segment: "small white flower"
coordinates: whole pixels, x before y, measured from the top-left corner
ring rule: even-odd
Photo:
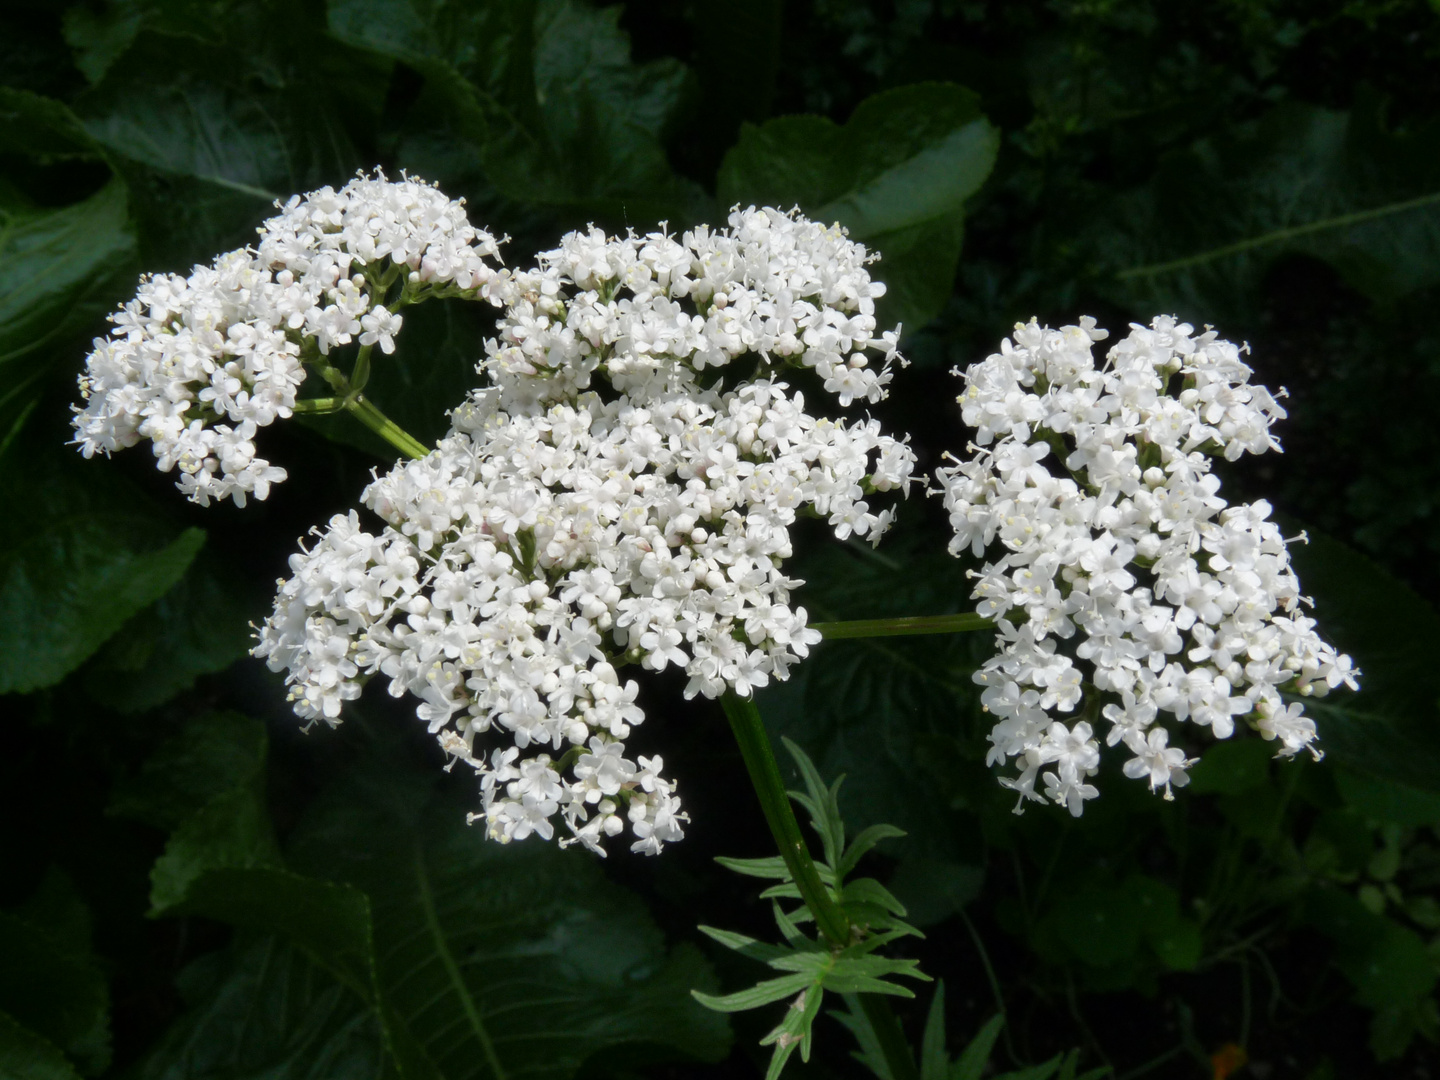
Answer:
[[[999,718],[991,734],[990,763],[1014,758],[1021,775],[1000,782],[1034,800],[1039,775],[1049,796],[1076,814],[1097,791],[1083,781],[1098,769],[1099,753],[1084,723],[1069,729],[1051,719],[1052,710],[1073,711],[1084,692],[1103,695],[1108,747],[1123,743],[1134,755],[1123,768],[1128,777],[1150,779],[1152,790],[1184,786],[1191,763],[1159,720],[1191,721],[1226,739],[1240,717],[1280,744],[1282,757],[1313,747],[1316,729],[1299,704],[1284,706],[1280,693],[1319,694],[1357,681],[1352,662],[1323,641],[1299,610],[1300,590],[1268,502],[1228,507],[1207,455],[1214,449],[1228,458],[1280,449],[1268,430],[1284,413],[1267,389],[1249,384],[1250,371],[1234,345],[1163,316],[1133,330],[1097,365],[1092,346],[1107,335],[1089,319],[1060,330],[1022,323],[996,354],[966,370],[961,415],[986,450],[937,474],[955,533],[951,553],[996,554],[976,575],[972,595],[982,616],[1001,619],[996,654],[976,675],[985,707]]]

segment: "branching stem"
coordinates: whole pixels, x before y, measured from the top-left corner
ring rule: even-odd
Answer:
[[[728,690],[721,699],[770,830],[794,882],[825,939],[837,950],[852,944],[852,929],[848,916],[824,885],[803,838],[760,714],[752,698],[742,698]],[[876,1036],[893,1080],[919,1080],[915,1060],[896,1017],[882,994],[859,994],[859,1003]]]

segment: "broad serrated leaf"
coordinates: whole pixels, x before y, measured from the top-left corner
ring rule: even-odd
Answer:
[[[60,161],[90,158],[96,156],[96,147],[77,118],[63,102],[28,91],[4,86],[0,91],[0,144],[10,153],[20,154],[42,164]]]
[[[78,1064],[87,1075],[104,1072],[110,1060],[109,994],[106,979],[92,958],[31,923],[8,914],[0,913],[0,1009],[13,1021],[43,1038]]]
[[[20,463],[12,452],[0,464],[0,494],[28,510],[0,527],[0,693],[29,691],[56,683],[90,656],[132,616],[164,595],[182,576],[202,546],[206,534],[192,527],[177,535],[153,520],[140,500],[123,485],[105,482],[98,463],[64,462],[52,468],[50,455]]]
[[[1086,238],[1114,274],[1111,294],[1147,318],[1159,309],[1199,321],[1253,321],[1265,271],[1280,257],[1301,253],[1332,265],[1357,291],[1379,300],[1391,300],[1440,280],[1440,147],[1434,127],[1397,135],[1383,128],[1379,103],[1364,97],[1353,111],[1340,112],[1298,103],[1286,103],[1252,124],[1240,126],[1166,158],[1152,182],[1122,197]]]
[[[58,1047],[41,1035],[26,1027],[4,1012],[0,1010],[0,1074],[18,1080],[80,1080],[80,1075]]]
[[[24,381],[32,372],[17,362],[51,342],[63,342],[93,323],[111,301],[116,281],[133,273],[136,240],[129,214],[127,188],[120,180],[114,180],[84,201],[55,210],[20,211],[0,209],[0,387],[7,389]]]
[[[628,221],[679,214],[705,202],[695,184],[676,178],[666,159],[659,135],[676,108],[686,75],[684,67],[670,58],[637,65],[631,60],[628,36],[619,28],[619,8],[599,9],[569,0],[475,6],[458,2],[337,0],[329,5],[329,27],[341,40],[405,62],[427,77],[433,105],[442,104],[460,115],[489,181],[510,198]]]
[[[150,607],[136,614],[93,656],[82,673],[85,689],[93,699],[122,712],[135,712],[156,707],[193,686],[198,677],[220,671],[247,654],[253,641],[250,619],[258,609],[238,591],[221,561],[203,549],[178,583]]]
[[[1316,599],[1315,616],[1323,634],[1352,656],[1362,672],[1359,694],[1340,689],[1325,699],[1306,699],[1305,710],[1316,722],[1321,744],[1336,763],[1386,781],[1395,780],[1428,791],[1440,791],[1440,705],[1429,684],[1435,650],[1440,649],[1440,614],[1414,590],[1372,560],[1332,538],[1313,534],[1308,545],[1295,545],[1291,555],[1304,590]]]
[[[219,795],[253,783],[262,773],[266,759],[268,740],[264,723],[233,711],[201,713],[189,719],[180,730],[157,746],[135,774],[117,781],[112,791],[108,813],[145,822],[157,828],[173,830]]]
[[[163,914],[185,902],[196,884],[213,870],[273,867],[279,864],[279,854],[269,817],[263,802],[263,790],[257,781],[217,796],[181,824],[170,837],[163,852],[151,871],[151,914]]]
[[[688,945],[667,951],[662,936],[631,893],[607,882],[594,862],[540,843],[495,844],[465,824],[463,806],[431,803],[427,786],[380,766],[351,778],[320,801],[298,831],[287,864],[299,873],[350,885],[369,896],[373,915],[378,980],[385,1003],[441,1074],[454,1080],[523,1070],[536,1077],[565,1077],[597,1050],[629,1043],[654,1044],[672,1055],[713,1061],[725,1055],[728,1027],[687,995],[690,989],[712,990],[713,976],[698,951]]]
[[[916,328],[937,314],[951,290],[963,235],[965,201],[980,187],[992,168],[999,143],[998,133],[981,114],[975,94],[953,84],[925,83],[884,91],[861,102],[843,127],[821,117],[791,116],[743,127],[737,145],[726,155],[716,183],[721,204],[763,204],[785,209],[797,204],[816,220],[841,222],[855,238],[880,253],[883,259],[873,274],[888,285],[880,310],[885,320]]]
[[[245,935],[229,948],[202,957],[183,971],[179,983],[188,1009],[138,1065],[135,1075],[142,1080],[192,1080],[196,1077],[224,1077],[230,1080],[365,1080],[389,1075],[382,1032],[372,1010],[360,997],[295,946],[276,937]]]

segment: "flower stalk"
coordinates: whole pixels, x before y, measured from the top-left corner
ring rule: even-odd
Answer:
[[[810,626],[822,635],[822,640],[838,640],[894,636],[933,635],[995,629],[996,622],[973,613],[939,616],[921,616],[815,623]]]
[[[851,944],[851,927],[848,917],[823,884],[803,838],[759,712],[752,698],[744,698],[728,690],[721,700],[766,819],[784,861],[807,907],[815,918],[818,928],[833,946],[842,948]]]

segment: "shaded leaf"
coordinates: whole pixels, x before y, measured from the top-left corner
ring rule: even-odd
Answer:
[[[94,321],[111,299],[112,281],[130,273],[136,242],[129,218],[126,186],[114,180],[85,201],[57,210],[22,212],[0,210],[0,365],[0,388],[9,389],[32,373],[18,370],[17,361],[48,342],[59,341]]]
[[[0,1009],[14,1022],[30,1030],[76,1061],[87,1074],[103,1072],[110,1061],[109,994],[104,976],[88,954],[80,952],[36,926],[10,914],[0,913]]]
[[[98,497],[100,491],[72,480],[77,465],[50,475],[27,462],[24,474],[8,459],[0,485],[6,496],[29,508],[27,515],[0,528],[0,688],[0,693],[33,690],[57,682],[96,651],[127,619],[165,594],[182,576],[204,543],[204,531],[192,527],[173,539],[156,541],[165,534],[143,513],[143,507],[127,503],[123,488]]]
[[[1328,262],[1356,290],[1377,300],[1391,300],[1440,280],[1440,146],[1434,129],[1395,134],[1385,130],[1377,101],[1363,101],[1354,111],[1339,112],[1297,103],[1284,104],[1258,121],[1168,157],[1149,185],[1120,198],[1089,239],[1116,275],[1111,292],[1139,315],[1171,310],[1196,321],[1252,321],[1264,274],[1277,258],[1298,253]]]
[[[275,938],[247,936],[223,951],[200,958],[183,971],[179,984],[189,1009],[140,1064],[136,1074],[144,1080],[188,1080],[200,1076],[244,1080],[367,1080],[384,1075],[385,1055],[380,1027],[366,1003],[300,950]]]
[[[137,820],[171,831],[218,796],[252,783],[263,772],[267,747],[266,726],[252,718],[230,711],[207,713],[191,718],[181,730],[158,746],[134,776],[121,780],[114,785],[108,812]]]
[[[79,1080],[79,1075],[61,1051],[47,1039],[22,1025],[6,1013],[0,1010],[0,1074],[20,1080]]]
[[[963,234],[965,201],[980,187],[992,168],[999,145],[998,133],[981,114],[975,94],[953,84],[933,83],[901,87],[872,96],[860,104],[843,127],[819,116],[791,116],[742,127],[738,144],[726,155],[717,180],[717,194],[722,206],[756,204],[786,209],[797,204],[814,220],[841,222],[855,238],[882,255],[876,276],[888,285],[882,308],[885,323],[900,321],[914,329],[936,315],[951,291]]]
[[[91,660],[85,672],[85,688],[92,698],[124,713],[154,708],[190,688],[200,676],[220,671],[248,653],[253,640],[248,618],[255,610],[229,581],[221,561],[202,551],[181,579],[152,606],[134,616]]]
[[[299,830],[289,861],[296,871],[353,886],[367,894],[372,905],[379,986],[387,1006],[441,1073],[452,1079],[493,1074],[492,1061],[509,1074],[523,1065],[527,1075],[566,1077],[589,1055],[607,1046],[645,1042],[688,1057],[712,1060],[725,1056],[728,1027],[689,998],[691,988],[712,989],[714,981],[698,951],[688,945],[667,952],[662,937],[632,895],[606,881],[592,861],[541,843],[501,846],[465,825],[462,809],[430,804],[424,788],[400,780],[388,769],[354,780],[330,795]]]
[[[1312,535],[1310,544],[1294,546],[1291,556],[1305,591],[1317,600],[1314,614],[1325,636],[1351,655],[1363,673],[1358,694],[1343,689],[1322,700],[1307,700],[1306,712],[1316,720],[1322,746],[1334,762],[1385,781],[1395,780],[1426,791],[1440,791],[1440,702],[1431,685],[1430,672],[1440,641],[1440,614],[1408,586],[1372,560],[1328,536]]]

